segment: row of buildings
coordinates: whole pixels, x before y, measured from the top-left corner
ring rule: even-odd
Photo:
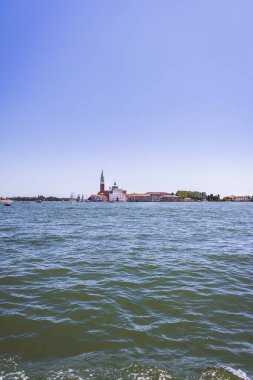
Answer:
[[[92,194],[88,199],[89,201],[98,202],[127,202],[125,201],[132,202],[194,202],[195,200],[191,198],[182,197],[177,195],[164,192],[156,192],[136,193],[132,193],[128,194],[126,190],[119,188],[115,182],[113,186],[108,189],[105,189],[105,183],[103,169],[100,178],[100,186],[98,194]],[[253,197],[248,195],[242,196],[237,196],[231,195],[223,198],[223,201],[242,202],[248,202],[253,201]],[[204,193],[202,193],[203,197],[202,200],[216,200],[215,197],[208,196]],[[217,200],[220,200],[219,195]]]
[[[107,190],[105,188],[105,184],[104,175],[102,170],[100,181],[100,188],[98,194],[92,194],[89,198],[90,201],[97,202],[104,202],[108,201],[113,202],[127,202],[125,201],[132,202],[181,202],[183,201],[188,202],[193,201],[192,199],[188,198],[183,199],[176,195],[165,192],[155,192],[137,193],[133,193],[127,194],[127,191],[122,189],[117,186],[115,181],[114,185]]]
[[[227,196],[223,198],[223,201],[242,202],[253,202],[253,196],[246,195],[242,196],[238,196],[232,195],[231,196]]]

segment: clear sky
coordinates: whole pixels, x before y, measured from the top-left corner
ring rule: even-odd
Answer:
[[[106,187],[114,181],[129,192],[163,191],[174,192],[180,189],[203,191],[224,195],[253,193],[253,21],[253,0],[213,0],[105,0],[2,0],[0,7],[0,196],[31,195],[45,195],[68,196],[72,192],[88,195],[98,191],[100,172],[104,169]]]

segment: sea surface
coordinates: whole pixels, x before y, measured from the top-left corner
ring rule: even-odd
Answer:
[[[253,378],[253,203],[83,203],[75,204],[47,202],[41,204],[16,202],[10,207],[0,206],[0,380],[81,380],[85,379],[104,380],[233,380]]]

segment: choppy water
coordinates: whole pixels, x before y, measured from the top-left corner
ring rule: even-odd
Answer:
[[[204,380],[252,378],[253,372],[253,203],[241,204],[222,203],[166,204],[100,204],[86,203],[71,205],[64,203],[44,203],[40,204],[16,203],[9,207],[0,208],[0,379],[47,380],[93,379],[98,380],[144,380],[193,379]]]

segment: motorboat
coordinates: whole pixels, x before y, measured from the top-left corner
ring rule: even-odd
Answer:
[[[5,206],[11,206],[12,202],[12,200],[6,199],[2,200],[1,199],[1,203]]]

